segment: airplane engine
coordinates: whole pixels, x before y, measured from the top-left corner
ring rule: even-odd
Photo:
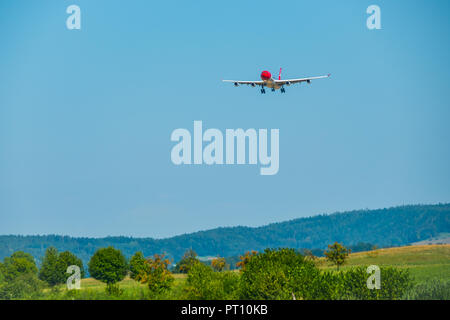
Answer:
[[[308,82],[306,83],[311,84],[311,81],[309,80],[306,81]]]
[[[290,86],[292,84],[290,82],[286,82],[286,86]]]
[[[235,87],[238,87],[239,85],[236,81],[234,84]]]
[[[256,86],[255,83],[251,83],[251,86],[254,87]]]

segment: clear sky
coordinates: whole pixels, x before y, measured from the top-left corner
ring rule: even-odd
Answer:
[[[163,237],[221,226],[249,225],[254,226],[322,213],[365,208],[379,208],[405,204],[450,202],[450,42],[449,1],[367,1],[363,0],[327,1],[124,1],[104,0],[36,1],[2,0],[0,4],[0,234],[62,234],[76,236],[94,236],[119,235]],[[179,128],[193,129],[193,120],[202,120],[204,128],[280,129],[280,170],[276,176],[260,176],[258,166],[175,166],[170,158],[172,130]],[[332,74],[332,78],[313,82],[311,86],[289,87],[283,95],[279,92],[261,95],[258,89],[221,83],[222,79],[258,80],[262,69],[276,74],[281,66],[285,78]],[[68,30],[66,9],[71,3],[81,7],[81,30]],[[381,7],[381,30],[368,30],[366,9],[372,3]]]

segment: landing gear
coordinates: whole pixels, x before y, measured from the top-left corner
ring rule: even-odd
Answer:
[[[285,93],[285,89],[283,87],[280,89],[281,93]]]
[[[272,92],[275,92],[275,88],[272,88]]]
[[[266,92],[264,88],[261,89],[261,94],[265,94]]]

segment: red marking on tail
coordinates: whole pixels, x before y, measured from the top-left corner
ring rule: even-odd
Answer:
[[[280,68],[278,80],[281,80],[281,76],[282,68]]]

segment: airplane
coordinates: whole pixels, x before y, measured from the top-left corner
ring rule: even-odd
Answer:
[[[285,89],[284,86],[289,86],[292,84],[304,82],[311,84],[311,80],[321,79],[323,78],[327,78],[331,76],[331,74],[321,76],[305,78],[293,79],[289,79],[281,80],[281,74],[282,68],[280,68],[278,80],[273,79],[271,73],[268,71],[263,71],[261,74],[261,81],[245,81],[227,80],[223,80],[223,82],[229,82],[233,83],[237,87],[242,84],[251,85],[252,87],[261,86],[261,93],[266,94],[265,87],[271,88],[274,93],[276,90],[280,89],[281,93],[285,93]]]

